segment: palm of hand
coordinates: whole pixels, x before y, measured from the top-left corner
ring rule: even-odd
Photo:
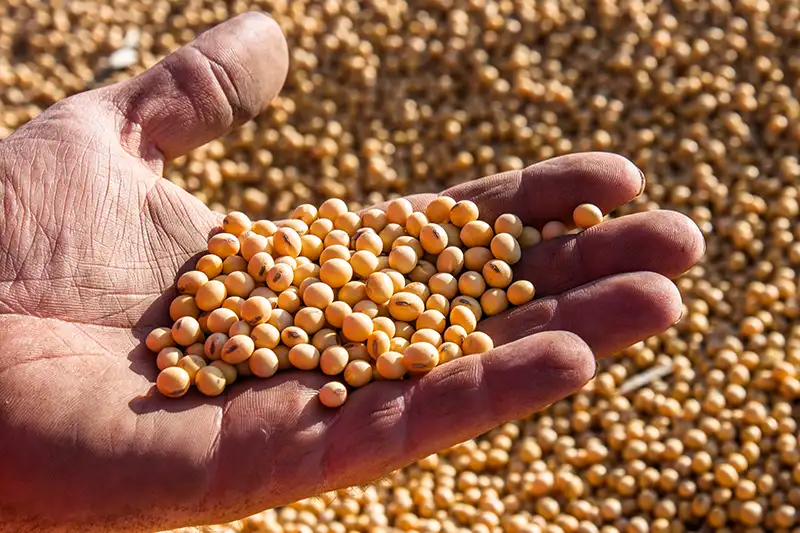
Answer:
[[[258,112],[272,98],[285,74],[285,45],[273,22],[261,16],[247,16],[212,31],[150,78],[65,100],[0,145],[0,396],[5,400],[0,410],[0,493],[0,511],[13,522],[36,518],[41,528],[143,530],[230,519],[332,488],[360,483],[555,401],[582,386],[594,370],[593,355],[611,353],[669,326],[677,317],[679,298],[664,276],[676,276],[697,260],[702,245],[697,230],[683,218],[665,212],[641,215],[575,239],[543,244],[519,266],[546,298],[485,324],[501,346],[489,355],[444,366],[417,382],[385,383],[360,390],[339,413],[326,410],[313,401],[315,391],[325,380],[320,374],[291,372],[232,388],[221,397],[169,400],[151,392],[157,369],[142,340],[151,328],[169,323],[168,308],[178,271],[205,248],[207,234],[220,220],[194,198],[158,176],[164,159],[189,150]],[[529,223],[568,216],[567,206],[597,197],[606,211],[632,199],[639,191],[639,175],[622,157],[574,157],[458,187],[447,194],[475,199],[488,215],[514,210]],[[177,81],[176,72],[215,90],[216,97],[206,101]],[[226,64],[215,57],[215,50],[228,48],[240,53]],[[248,77],[237,75],[238,66],[256,62]],[[216,115],[196,112],[203,106],[227,110]],[[593,250],[613,255],[597,261],[586,256]],[[143,89],[166,88],[143,102]],[[168,116],[159,125],[148,108]],[[256,60],[266,43],[273,56]],[[170,132],[166,122],[191,126]],[[167,106],[183,97],[186,105]],[[426,196],[412,199],[423,206]]]

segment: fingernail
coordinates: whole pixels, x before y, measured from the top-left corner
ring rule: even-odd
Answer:
[[[680,323],[685,313],[686,308],[685,305],[681,305],[681,310],[680,314],[678,318],[675,322],[674,325]]]
[[[702,239],[703,247],[703,251],[701,257],[703,257],[706,255],[707,249],[707,240],[704,235]]]
[[[599,370],[599,362],[596,358],[595,361],[595,370],[593,375],[591,379],[595,379],[597,377]]]
[[[642,195],[645,190],[646,186],[646,177],[642,170],[637,167],[641,180],[641,185],[638,195],[637,193],[637,198]]]

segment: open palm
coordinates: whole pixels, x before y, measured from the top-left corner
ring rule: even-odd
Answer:
[[[499,347],[487,354],[459,359],[419,379],[375,384],[357,391],[340,411],[322,408],[313,395],[326,378],[321,374],[284,372],[271,379],[240,382],[215,399],[192,394],[176,401],[152,393],[156,371],[154,357],[141,342],[151,328],[169,324],[168,310],[178,272],[204,249],[208,233],[220,222],[204,205],[160,176],[164,163],[220,135],[261,112],[280,89],[287,72],[288,56],[283,34],[271,18],[251,12],[211,30],[146,73],[127,82],[65,99],[0,144],[0,531],[69,531],[151,531],[175,526],[226,521],[330,489],[366,482],[416,459],[541,408],[581,388],[595,371],[595,356],[607,355],[671,326],[680,316],[681,298],[669,280],[687,270],[702,254],[702,237],[692,222],[677,213],[653,212],[617,219],[580,234],[546,242],[526,251],[516,274],[533,282],[542,298],[481,324]],[[466,184],[445,192],[456,199],[471,198],[488,218],[513,211],[527,224],[540,225],[551,219],[568,220],[574,205],[592,200],[607,212],[637,196],[644,182],[630,162],[610,154],[578,154]],[[411,197],[417,207],[424,207],[430,196]]]

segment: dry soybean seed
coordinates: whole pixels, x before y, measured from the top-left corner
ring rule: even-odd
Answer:
[[[347,396],[347,388],[342,383],[333,381],[322,386],[319,391],[319,398],[321,403],[328,408],[337,408],[342,406],[346,402]]]
[[[322,310],[326,309],[334,302],[334,293],[332,288],[326,284],[321,282],[309,284],[305,291],[301,291],[304,304],[309,307],[313,307]]]
[[[341,246],[348,247],[350,243],[350,237],[345,231],[338,229],[334,229],[325,236],[324,243],[324,247],[327,248],[338,245]]]
[[[335,221],[338,216],[348,211],[347,205],[343,200],[336,198],[332,198],[325,201],[319,206],[318,213],[318,217],[321,218]]]
[[[378,233],[385,228],[388,223],[388,219],[385,212],[376,208],[371,208],[364,212],[362,216],[362,225],[371,229]]]
[[[252,329],[250,337],[254,340],[254,344],[256,348],[266,348],[273,349],[280,343],[280,332],[276,327],[271,324],[261,324]]]
[[[288,256],[279,256],[275,261],[276,264],[284,264],[289,266],[292,270],[296,269],[298,265],[296,259],[292,257]]]
[[[197,263],[195,269],[206,275],[209,280],[214,278],[222,273],[223,265],[223,261],[219,256],[212,254],[207,254],[200,258]]]
[[[235,365],[232,365],[235,369],[237,373],[237,376],[248,377],[253,376],[252,372],[249,367],[249,363],[250,362],[246,361]]]
[[[274,265],[274,260],[272,256],[265,252],[260,252],[253,256],[248,263],[247,270],[248,274],[257,282],[262,283],[266,280],[267,273]]]
[[[425,251],[432,254],[439,254],[447,247],[448,243],[447,234],[442,227],[434,223],[427,223],[422,229],[419,235],[419,239],[422,246]]]
[[[485,247],[489,246],[494,235],[494,233],[490,225],[484,221],[474,220],[463,226],[460,233],[460,238],[464,246],[469,248],[476,247]]]
[[[312,344],[299,344],[292,347],[289,351],[289,359],[293,366],[301,370],[314,370],[319,366],[320,352]]]
[[[487,352],[493,349],[494,347],[492,340],[488,335],[482,332],[472,332],[466,337],[462,343],[461,348],[464,354],[465,355],[478,354]]]
[[[395,319],[410,322],[415,321],[424,311],[424,304],[422,299],[417,295],[409,293],[395,293],[389,301],[389,309],[391,316]]]
[[[348,357],[349,361],[361,360],[364,361],[371,361],[365,344],[363,343],[348,343],[344,345],[344,349],[348,352]]]
[[[174,323],[171,331],[172,337],[177,344],[183,346],[188,346],[198,341],[202,334],[200,326],[197,320],[191,317],[182,317]]]
[[[507,290],[507,297],[510,304],[517,306],[523,305],[532,300],[535,294],[535,289],[532,283],[526,280],[519,280],[512,283]]]
[[[482,319],[482,308],[478,300],[472,297],[465,295],[458,295],[452,302],[451,306],[451,310],[458,306],[465,306],[470,309],[478,321]]]
[[[250,261],[255,254],[266,252],[268,245],[268,241],[266,237],[253,233],[241,242],[241,247],[240,251],[241,257],[244,261]],[[230,256],[233,257],[240,257],[238,256]],[[231,258],[229,257],[226,261]]]
[[[406,230],[411,237],[419,238],[422,230],[425,225],[428,224],[428,220],[424,213],[418,212],[412,212],[406,220],[405,226]]]
[[[294,230],[299,236],[304,235],[308,233],[308,225],[301,220],[297,219],[286,219],[288,220],[283,220],[276,224],[279,230],[281,228],[286,228]],[[275,236],[273,234],[273,239]]]
[[[416,321],[416,328],[418,331],[422,329],[430,329],[434,330],[440,334],[442,334],[446,328],[447,320],[444,314],[437,310],[427,310],[422,313]]]
[[[426,342],[411,343],[405,350],[403,354],[403,362],[407,371],[411,373],[421,373],[428,372],[437,366],[439,362],[439,355],[437,349],[433,345]]]
[[[416,266],[419,259],[416,253],[412,247],[403,245],[405,246],[399,246],[391,251],[389,254],[389,264],[391,268],[403,274],[410,273]]]
[[[310,226],[317,218],[318,211],[316,207],[310,204],[301,204],[294,209],[290,215],[292,219],[297,219],[301,220],[306,224]]]
[[[545,224],[541,232],[542,240],[550,240],[567,234],[569,230],[565,224],[559,221],[550,221]]]
[[[373,373],[371,365],[367,361],[361,360],[351,360],[345,369],[344,376],[346,383],[355,388],[362,387],[368,384],[372,379]]]
[[[502,260],[511,265],[519,262],[521,255],[521,249],[516,239],[509,234],[504,233],[495,235],[490,244],[490,250],[496,259]]]
[[[489,248],[483,247],[468,248],[464,254],[464,266],[469,270],[480,272],[486,263],[490,261],[494,258]]]
[[[454,275],[458,275],[464,267],[465,259],[463,251],[459,248],[454,246],[451,246],[444,249],[439,255],[437,259],[436,266],[437,271],[441,273],[446,273]],[[491,260],[488,257],[486,261]],[[475,250],[479,250],[479,248],[475,248]]]
[[[176,366],[178,362],[184,355],[177,347],[166,347],[159,351],[156,360],[156,365],[159,370],[163,370],[170,367]]]
[[[387,334],[390,339],[395,336],[396,329],[395,322],[390,318],[381,316],[373,318],[373,332],[377,331],[381,331]]]
[[[386,209],[387,219],[389,223],[404,225],[407,219],[413,211],[413,208],[410,202],[406,198],[401,198],[390,201],[387,205]]]
[[[255,288],[255,281],[247,272],[237,271],[228,275],[224,282],[228,295],[234,296],[238,296],[246,299]]]
[[[349,361],[349,355],[346,349],[341,346],[331,346],[322,351],[320,358],[319,365],[322,372],[327,375],[337,375],[343,372]]]
[[[205,339],[202,340],[195,343],[186,348],[185,355],[197,355],[201,357],[205,355],[204,350],[204,345]]]
[[[297,312],[300,308],[302,304],[301,299],[297,290],[290,290],[294,288],[290,286],[290,288],[280,293],[278,300],[278,307],[292,314]]]
[[[427,283],[431,277],[437,273],[436,266],[426,260],[420,260],[417,265],[409,274],[409,279],[414,282]]]
[[[299,310],[294,317],[294,325],[301,328],[307,333],[311,335],[321,330],[325,325],[326,321],[325,316],[323,311],[317,308],[311,307],[306,307]]]
[[[451,343],[455,344],[460,347],[468,334],[464,327],[457,325],[452,325],[446,329],[443,335],[444,343]]]
[[[267,322],[271,314],[272,308],[268,300],[262,297],[251,297],[244,302],[242,306],[240,318],[253,327]]]
[[[329,261],[333,259],[339,259],[348,262],[351,256],[351,251],[346,246],[338,245],[334,245],[323,250],[318,263],[322,266]]]
[[[343,286],[352,279],[353,269],[347,261],[338,258],[327,261],[320,269],[320,280],[333,288],[338,288]]]
[[[390,347],[390,351],[396,352],[402,354],[405,350],[410,344],[410,340],[400,337],[395,337],[391,339]]]
[[[407,371],[404,365],[402,354],[394,351],[388,351],[383,353],[377,358],[375,366],[377,371],[383,379],[395,380],[402,379],[405,375]]]
[[[496,315],[503,312],[509,308],[509,302],[506,293],[502,289],[492,288],[482,294],[480,300],[481,306],[484,313],[489,316]]]
[[[452,198],[445,196],[439,196],[430,202],[427,207],[425,212],[427,219],[431,222],[439,224],[449,222],[451,211],[456,204],[456,201]]]
[[[338,334],[334,329],[324,328],[314,334],[311,340],[311,344],[319,351],[322,352],[329,347],[339,345],[340,343],[340,339]]]
[[[160,372],[157,378],[156,383],[157,388],[163,396],[173,398],[178,398],[183,396],[189,390],[191,383],[191,377],[185,370],[177,366],[173,366],[165,369]]]
[[[177,282],[177,289],[182,294],[195,295],[199,289],[209,281],[208,277],[202,272],[196,270],[187,272],[180,276]]]
[[[483,277],[488,285],[495,288],[504,288],[511,284],[513,277],[513,273],[511,268],[506,262],[499,260],[492,260],[485,265],[482,271]]]
[[[392,280],[388,274],[381,272],[375,272],[370,274],[366,282],[366,296],[375,303],[381,303],[388,302],[394,293],[394,285]]]
[[[446,273],[437,273],[429,280],[428,284],[430,291],[434,294],[440,294],[449,300],[453,299],[458,293],[458,280],[453,275]]]
[[[379,256],[383,250],[383,243],[380,237],[375,232],[366,231],[359,236],[356,241],[356,251],[365,251],[373,253],[375,256]]]
[[[225,307],[216,309],[209,314],[207,321],[207,328],[212,333],[227,333],[231,328],[239,319],[235,312]]]
[[[333,301],[325,310],[325,316],[328,323],[335,328],[341,328],[346,317],[353,312],[351,306],[347,303],[343,301]]]
[[[318,277],[306,277],[299,285],[297,291],[298,295],[302,298],[304,298],[306,292],[312,285],[317,284],[322,284]],[[332,294],[334,294],[332,289],[331,288]]]
[[[216,360],[211,362],[208,366],[217,368],[222,371],[226,381],[226,386],[230,386],[235,382],[238,376],[238,373],[235,366],[220,360]]]
[[[503,214],[495,220],[494,226],[494,230],[496,234],[508,233],[517,240],[523,235],[523,225],[520,218],[512,214]]]
[[[206,362],[201,356],[189,355],[181,358],[178,362],[176,366],[187,372],[192,383],[194,383],[197,372],[202,368],[206,366]]]
[[[600,224],[603,219],[603,213],[596,205],[588,203],[584,203],[575,208],[573,212],[573,221],[577,227],[584,229]]]
[[[473,297],[474,298],[480,298],[483,293],[486,289],[486,283],[479,272],[469,271],[460,276],[458,282],[458,288],[461,294]]]
[[[308,279],[311,279],[315,282],[319,282],[319,277],[320,266],[311,262],[297,265],[299,266],[293,270],[293,286],[302,287],[303,282]],[[301,298],[304,293],[304,289],[300,291]],[[303,259],[302,257],[297,259]]]
[[[204,356],[211,361],[220,360],[222,356],[222,351],[224,346],[230,338],[226,333],[220,332],[216,333],[209,335],[204,344]]]
[[[198,390],[206,396],[213,397],[220,395],[224,391],[226,384],[226,379],[224,373],[218,368],[211,366],[205,366],[198,371],[195,377],[195,383]]]
[[[406,279],[403,274],[393,269],[387,268],[380,271],[389,276],[392,281],[394,288],[394,293],[401,291],[405,287],[406,283]]]
[[[456,326],[460,326],[469,334],[473,332],[477,326],[477,319],[474,313],[466,306],[460,305],[452,308],[450,314],[450,324]]]
[[[297,326],[289,326],[281,331],[281,340],[286,347],[290,348],[302,344],[308,344],[309,340],[308,334],[301,328]]]
[[[392,249],[392,245],[399,237],[406,235],[406,232],[403,226],[395,223],[388,223],[384,229],[380,231],[379,236],[381,238],[383,245],[383,253],[387,252]]]
[[[324,248],[322,239],[312,234],[306,234],[301,239],[301,252],[302,256],[312,261],[318,260]]]
[[[232,211],[225,216],[222,223],[222,227],[223,231],[231,234],[236,235],[250,231],[252,225],[251,221],[247,215],[238,211]]]
[[[449,314],[450,307],[450,303],[446,297],[440,294],[431,294],[426,301],[426,310],[438,311],[445,316]]]
[[[389,351],[391,340],[387,334],[381,331],[373,331],[366,340],[366,344],[368,352],[372,359],[377,359],[380,355]]]
[[[240,242],[236,235],[228,233],[218,233],[209,239],[208,244],[208,252],[219,257],[224,260],[227,257],[236,255],[240,249]]]
[[[325,237],[334,229],[333,221],[326,219],[317,219],[310,225],[309,229],[309,233],[315,236],[324,241]]]
[[[426,284],[418,282],[413,282],[406,285],[401,292],[405,292],[409,293],[414,294],[420,298],[424,303],[431,294],[430,290]]]
[[[289,347],[282,345],[277,345],[273,350],[277,357],[279,362],[278,369],[281,370],[288,370],[292,368],[292,365],[290,361],[288,356],[289,352]]]
[[[298,232],[291,228],[287,227],[282,227],[273,235],[273,248],[280,256],[297,257],[299,256],[302,250],[302,240]]]
[[[439,359],[439,364],[443,364],[449,362],[462,356],[463,354],[459,345],[455,343],[451,342],[444,342],[438,347]]]
[[[266,220],[260,220],[252,224],[251,231],[265,237],[270,237],[277,231],[277,227],[272,221]]]
[[[268,272],[266,282],[270,289],[278,293],[285,290],[291,286],[293,282],[293,268],[285,264],[275,264]]]
[[[183,317],[191,317],[196,319],[201,314],[193,296],[189,295],[178,295],[170,304],[169,312],[171,320],[175,321]]]
[[[419,240],[411,236],[402,236],[397,239],[392,244],[392,250],[393,250],[401,246],[408,246],[412,248],[418,258],[422,257],[426,253],[422,246]]]
[[[233,296],[226,298],[221,307],[233,311],[239,318],[241,315],[241,311],[244,304],[246,300],[237,296]]]
[[[479,212],[477,205],[473,202],[469,200],[463,200],[454,204],[450,211],[449,215],[451,223],[458,227],[464,227],[470,222],[478,220]]]
[[[279,308],[277,308],[272,311],[268,324],[273,326],[281,332],[294,324],[294,319],[292,315],[288,312]]]
[[[460,238],[460,228],[451,223],[440,223],[440,226],[444,229],[447,234],[448,238],[448,246],[452,246],[461,247],[463,243]]]
[[[230,328],[228,332],[229,337],[237,335],[245,335],[249,336],[251,334],[252,328],[246,321],[240,320],[233,324]]]
[[[344,337],[351,341],[358,342],[365,342],[373,331],[373,325],[372,318],[367,315],[360,312],[355,312],[344,318],[342,330]]]
[[[361,278],[366,278],[371,274],[376,271],[379,263],[377,256],[371,252],[367,251],[356,251],[351,257],[350,264],[354,272]]]
[[[222,352],[221,359],[226,362],[234,365],[246,361],[252,354],[255,349],[254,341],[248,336],[241,335],[229,338],[223,347]]]
[[[412,345],[416,343],[427,343],[437,347],[442,343],[442,339],[440,333],[432,329],[419,329],[411,336],[410,342]]]
[[[347,212],[336,218],[334,222],[334,227],[345,232],[351,237],[355,234],[356,231],[360,229],[362,224],[361,219],[357,213],[351,212]]]

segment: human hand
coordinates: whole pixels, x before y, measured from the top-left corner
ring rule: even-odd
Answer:
[[[367,482],[416,459],[475,436],[503,422],[522,417],[580,389],[595,373],[595,356],[606,356],[671,326],[680,316],[681,298],[670,280],[698,261],[703,247],[700,231],[682,214],[655,211],[616,219],[582,233],[542,243],[526,251],[515,275],[536,285],[537,300],[480,324],[498,346],[490,353],[458,359],[418,379],[373,384],[355,392],[339,411],[320,407],[314,393],[327,377],[313,372],[283,372],[270,379],[237,383],[216,399],[190,394],[176,401],[152,393],[156,358],[141,342],[152,328],[169,324],[168,309],[178,271],[205,248],[207,235],[220,219],[192,196],[160,177],[165,162],[209,141],[261,112],[280,89],[288,68],[287,46],[277,23],[261,14],[247,14],[213,29],[137,78],[63,100],[0,144],[0,435],[0,531],[151,531],[192,524],[223,522],[330,489]],[[488,218],[511,211],[533,226],[554,219],[568,220],[574,205],[589,200],[607,212],[637,196],[643,183],[638,170],[625,159],[609,154],[578,154],[462,185],[445,192],[457,199],[471,198]],[[431,196],[410,198],[420,208]]]

